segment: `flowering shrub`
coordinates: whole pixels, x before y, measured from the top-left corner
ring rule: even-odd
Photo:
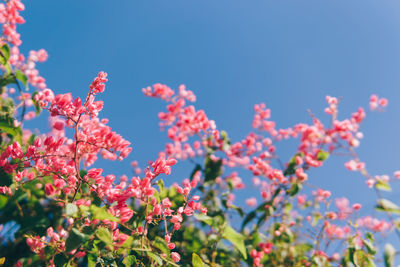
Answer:
[[[36,63],[46,61],[48,55],[44,50],[32,51],[26,57],[18,51],[21,41],[16,25],[25,22],[20,13],[25,7],[19,0],[8,0],[0,4],[0,19],[3,29],[0,41],[1,84],[0,127],[0,222],[2,230],[0,251],[1,263],[8,266],[160,266],[346,266],[372,266],[381,261],[387,266],[393,266],[396,249],[388,243],[381,252],[374,244],[376,237],[387,236],[394,232],[400,237],[398,217],[400,207],[381,196],[381,191],[389,191],[391,180],[400,178],[400,171],[395,172],[393,177],[386,175],[370,175],[355,151],[363,136],[359,128],[366,116],[364,108],[359,108],[348,118],[341,121],[338,117],[339,99],[330,96],[326,97],[328,119],[326,124],[311,113],[312,123],[300,123],[286,129],[279,129],[271,118],[271,111],[262,103],[254,106],[255,113],[251,132],[240,141],[231,141],[226,132],[219,130],[215,122],[207,117],[205,111],[196,109],[192,103],[196,101],[196,95],[182,84],[176,91],[163,84],[157,84],[143,89],[144,95],[166,101],[166,110],[159,113],[160,127],[165,130],[170,141],[142,172],[136,161],[131,163],[137,175],[117,177],[105,170],[92,167],[99,157],[110,160],[124,160],[131,151],[131,143],[107,126],[108,120],[100,117],[104,102],[98,99],[106,88],[107,74],[101,71],[90,85],[86,97],[73,97],[70,93],[57,95],[49,89],[36,68]],[[350,156],[344,168],[361,173],[366,179],[366,185],[375,191],[377,198],[376,208],[382,216],[360,216],[361,203],[350,203],[346,197],[333,196],[329,190],[316,188],[309,195],[303,187],[313,187],[307,182],[309,169],[322,167],[326,160],[339,152]],[[194,165],[191,174],[179,184],[165,186],[163,179],[173,171],[173,167],[180,160]],[[24,127],[24,121],[33,119],[41,113],[49,115],[51,131],[43,134],[34,134]],[[275,144],[289,139],[298,139],[299,145],[293,149],[293,156],[286,161],[279,158]],[[259,196],[246,199],[247,208],[234,205],[235,195],[252,183],[259,191]],[[374,95],[370,97],[369,110],[382,111],[389,102],[385,99]]]

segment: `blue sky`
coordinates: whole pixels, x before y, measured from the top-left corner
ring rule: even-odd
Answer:
[[[279,127],[285,128],[304,121],[311,122],[306,109],[328,119],[323,113],[326,95],[344,97],[340,109],[340,118],[346,118],[361,105],[366,106],[370,95],[374,93],[388,98],[390,103],[386,113],[370,113],[362,127],[365,137],[358,152],[372,174],[391,174],[400,167],[399,115],[400,111],[400,1],[345,0],[327,1],[314,0],[286,1],[255,0],[249,1],[225,0],[158,0],[135,1],[129,0],[108,1],[102,0],[36,0],[26,2],[27,10],[22,14],[28,22],[20,28],[23,38],[22,50],[46,48],[50,56],[48,61],[40,66],[41,73],[47,80],[48,86],[57,93],[71,92],[76,96],[85,97],[90,82],[101,69],[109,73],[109,82],[102,98],[106,103],[101,116],[109,118],[112,128],[132,142],[134,149],[130,159],[137,159],[142,164],[156,158],[157,152],[163,149],[166,138],[158,129],[157,113],[165,108],[162,102],[144,97],[140,89],[160,81],[174,88],[183,83],[198,96],[197,107],[205,109],[209,117],[215,120],[219,128],[227,130],[232,140],[237,140],[250,132],[254,103],[267,102]],[[347,158],[330,158],[325,167],[310,173],[310,182],[331,190],[335,197],[348,196],[353,201],[372,206],[375,198],[373,192],[367,188],[363,176],[345,170],[343,164]],[[122,162],[108,162],[103,165],[109,173],[130,174],[129,160]],[[168,181],[178,181],[187,176],[185,165],[179,165]],[[295,150],[295,142],[281,146],[280,155],[286,160]],[[246,190],[243,196],[256,195],[256,191]],[[400,201],[400,195],[393,193],[390,198]],[[38,120],[28,125],[38,128]]]

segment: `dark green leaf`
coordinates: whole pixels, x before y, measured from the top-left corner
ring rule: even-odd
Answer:
[[[377,251],[376,252],[376,248],[373,245],[369,240],[363,240],[363,243],[364,245],[367,249],[369,254],[374,255],[375,255]]]
[[[0,87],[3,87],[9,84],[13,84],[17,82],[16,81],[15,77],[11,74],[7,74],[3,75],[0,79]]]
[[[79,246],[85,242],[89,239],[89,236],[86,235],[80,232],[79,231],[78,229],[74,228],[70,231],[70,232],[68,237],[66,241],[66,250],[67,252],[77,248]]]
[[[298,183],[294,183],[288,191],[288,192],[290,196],[294,196],[301,190],[302,186],[302,185]]]
[[[54,258],[54,262],[55,266],[64,266],[68,261],[68,260],[64,254],[60,253],[61,254],[57,254]]]
[[[194,169],[193,169],[190,175],[190,181],[192,181],[195,174],[199,171],[201,171],[201,165],[197,164],[196,165]]]
[[[222,164],[222,160],[220,159],[215,161],[213,160],[209,157],[207,157],[205,161],[205,182],[212,181],[213,181],[221,174],[222,170],[221,171]]]
[[[257,212],[255,211],[251,211],[253,212],[248,213],[244,219],[242,223],[241,229],[243,230],[248,223],[255,218],[256,218],[257,214]]]

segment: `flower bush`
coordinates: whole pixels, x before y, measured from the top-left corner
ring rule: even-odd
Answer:
[[[158,114],[161,129],[166,131],[169,141],[164,148],[143,171],[135,160],[132,164],[136,176],[117,177],[107,170],[92,167],[99,157],[110,160],[124,160],[132,150],[130,142],[109,127],[108,120],[100,117],[104,103],[99,99],[106,88],[107,74],[101,71],[89,86],[87,95],[82,97],[56,93],[49,89],[36,68],[36,63],[47,61],[46,50],[31,51],[27,57],[20,53],[21,38],[16,26],[25,22],[20,13],[26,7],[18,0],[8,0],[0,3],[0,19],[2,34],[0,41],[1,84],[0,123],[0,222],[2,230],[0,252],[0,262],[7,266],[276,266],[373,266],[382,262],[386,266],[394,266],[394,258],[398,251],[391,245],[375,246],[375,239],[395,234],[400,237],[398,216],[400,209],[396,204],[382,197],[381,191],[391,191],[390,182],[400,178],[399,170],[392,175],[371,175],[355,151],[363,136],[360,127],[367,114],[366,108],[359,108],[347,119],[338,119],[339,99],[327,95],[326,119],[322,120],[310,113],[311,123],[300,123],[286,129],[279,129],[271,118],[271,112],[264,103],[254,105],[255,113],[250,133],[241,140],[232,141],[203,110],[195,109],[196,95],[182,84],[176,91],[160,83],[143,89],[144,95],[164,101],[167,108]],[[366,178],[366,185],[376,192],[378,217],[360,215],[362,204],[349,202],[348,198],[337,196],[327,189],[315,188],[308,182],[308,171],[313,168],[320,168],[328,158],[340,153],[349,157],[344,168],[358,172]],[[168,186],[163,181],[172,171],[178,160],[192,166],[193,170],[181,183]],[[24,121],[33,119],[40,114],[49,117],[51,132],[35,135],[24,127]],[[275,145],[289,139],[297,139],[298,143],[289,159],[279,159]],[[253,183],[260,195],[246,199],[247,208],[234,205],[235,195]],[[369,102],[370,111],[382,111],[388,104],[387,99],[372,95]]]

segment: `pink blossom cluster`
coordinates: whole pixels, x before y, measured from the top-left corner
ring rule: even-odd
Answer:
[[[10,0],[5,3],[0,3],[0,23],[2,24],[3,34],[4,38],[9,42],[17,46],[21,45],[22,41],[20,39],[20,34],[16,32],[17,24],[21,24],[25,23],[24,17],[20,16],[19,12],[25,9],[24,3],[23,5],[20,0]]]
[[[258,267],[263,266],[261,263],[262,258],[266,255],[270,254],[272,252],[274,244],[270,242],[266,242],[264,243],[259,243],[258,245],[260,249],[260,251],[255,250],[257,249],[252,249],[250,253],[250,256],[253,260],[253,266],[257,266]]]

